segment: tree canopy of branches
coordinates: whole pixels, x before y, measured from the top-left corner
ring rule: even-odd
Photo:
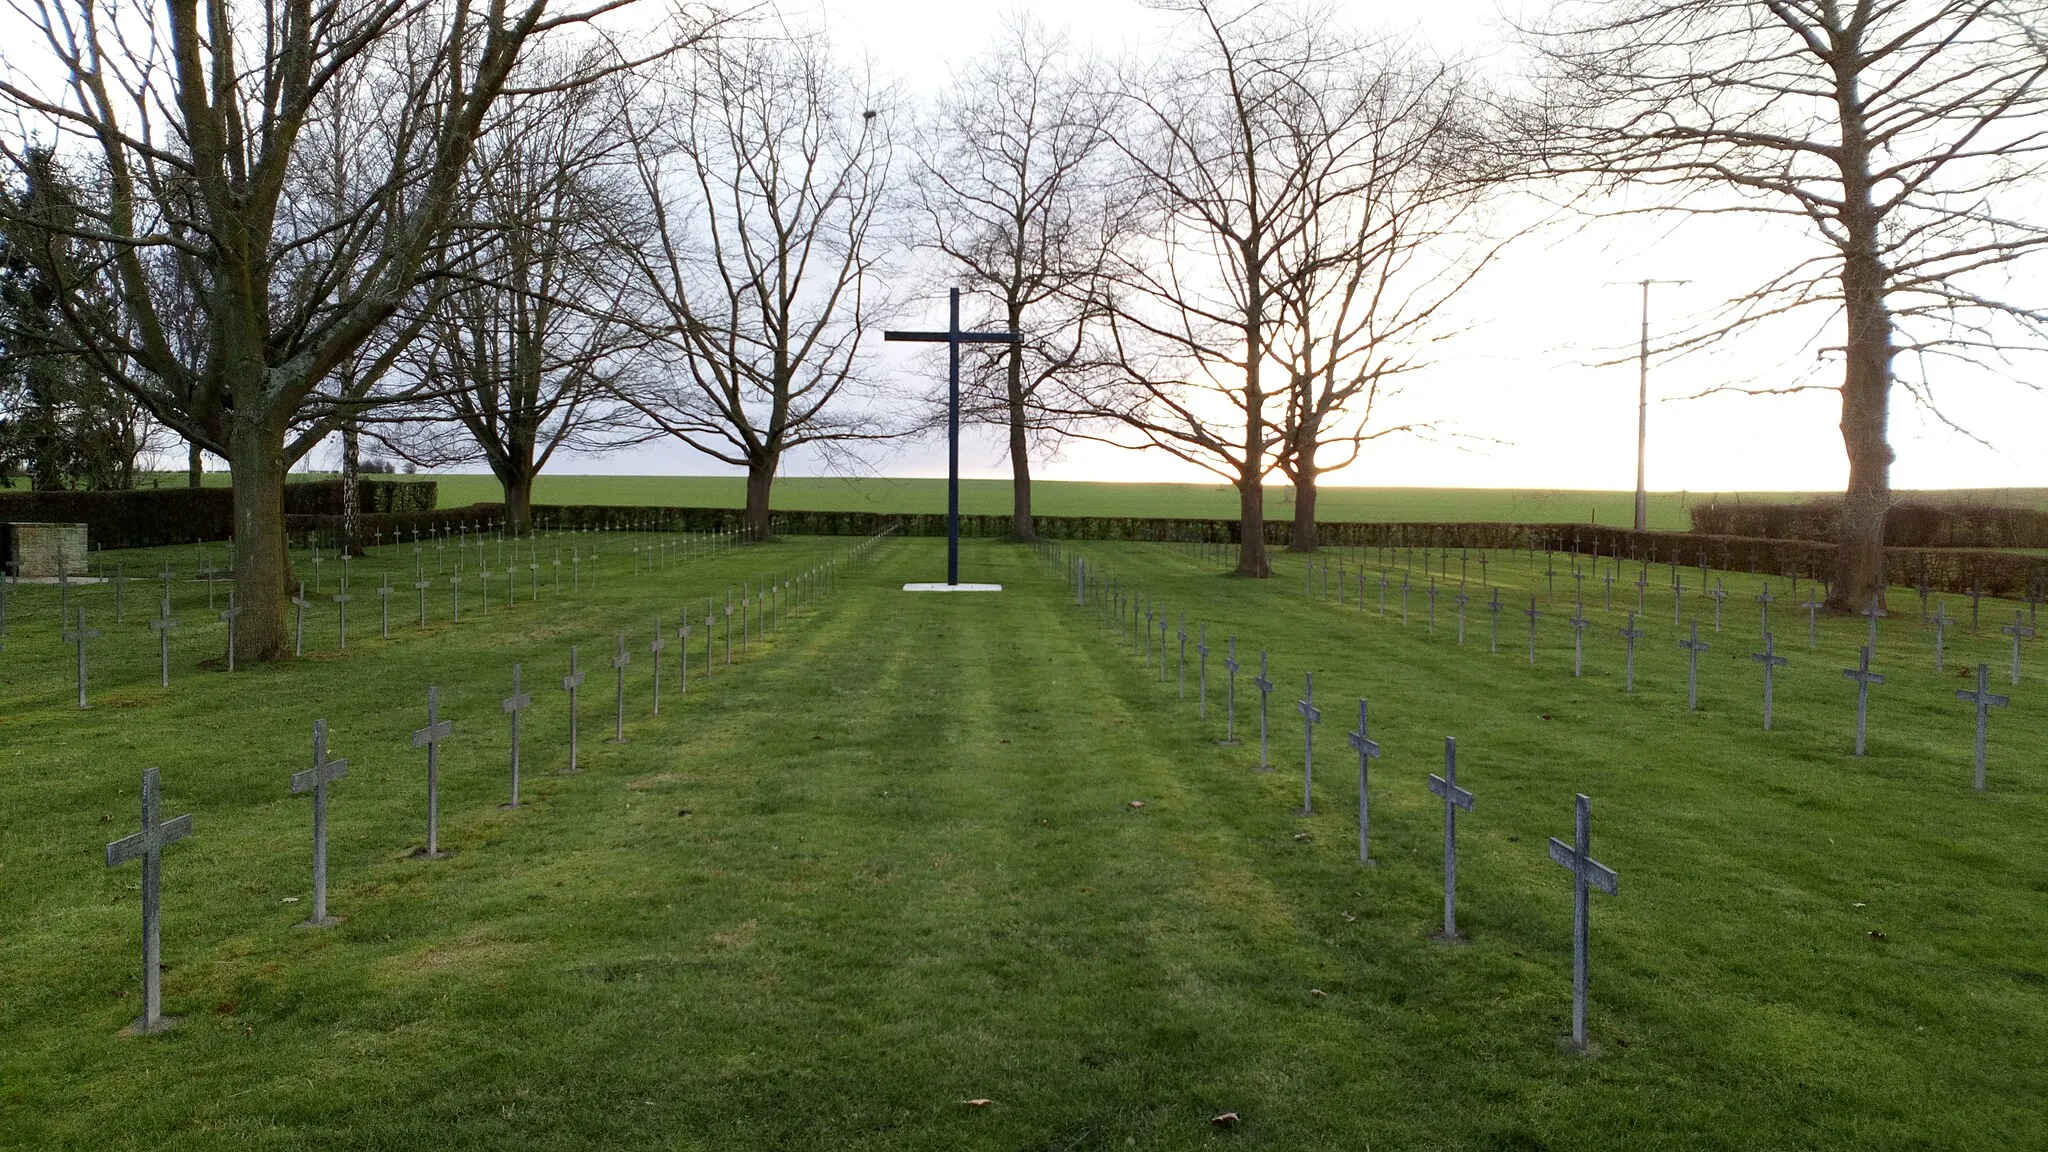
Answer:
[[[1239,491],[1240,575],[1271,575],[1264,534],[1264,478],[1289,449],[1312,478],[1316,464],[1302,437],[1319,437],[1332,412],[1315,398],[1319,387],[1336,394],[1377,378],[1359,357],[1360,313],[1333,313],[1351,284],[1368,285],[1372,263],[1371,215],[1359,207],[1374,179],[1375,129],[1401,102],[1378,99],[1371,54],[1326,14],[1259,5],[1227,14],[1208,0],[1182,0],[1183,34],[1148,71],[1121,78],[1117,140],[1129,198],[1147,213],[1143,239],[1119,246],[1102,279],[1110,377],[1081,396],[1080,410],[1117,427],[1109,436],[1128,446],[1157,448],[1223,476]],[[1296,334],[1292,364],[1286,337],[1291,323]],[[1346,341],[1332,360],[1333,333]]]
[[[674,383],[626,393],[631,402],[661,430],[703,454],[747,471],[746,524],[760,538],[768,532],[772,482],[786,455],[802,447],[830,451],[892,434],[866,398],[855,366],[878,303],[871,235],[884,194],[890,151],[887,116],[871,93],[835,66],[823,37],[799,30],[774,38],[739,39],[686,61],[658,98],[635,110],[636,164],[652,217],[636,265],[650,330],[661,336],[678,371]]]
[[[597,86],[553,87],[550,77],[588,70],[583,62],[541,65],[530,59],[520,68],[520,84],[537,90],[508,97],[482,140],[460,190],[466,218],[489,223],[488,239],[462,275],[443,292],[419,342],[407,353],[408,373],[423,382],[421,403],[378,420],[378,435],[416,463],[440,465],[481,460],[502,484],[508,529],[521,535],[530,529],[533,481],[557,450],[594,451],[620,446],[636,436],[630,408],[616,397],[628,389],[642,338],[620,306],[625,287],[618,224],[635,216],[618,103]]]
[[[1840,429],[1849,465],[1831,607],[1859,611],[1884,591],[1883,520],[1891,500],[1888,422],[1897,360],[1996,362],[2025,347],[2040,351],[2048,312],[2005,297],[2007,266],[2048,246],[2048,228],[2039,217],[2041,156],[2048,147],[2048,53],[2040,5],[1988,0],[1607,0],[1563,5],[1531,33],[1540,81],[1521,133],[1555,173],[1588,178],[1595,193],[1631,186],[1661,193],[1657,208],[1701,213],[1754,212],[1797,222],[1815,242],[1674,347],[1697,347],[1742,334],[1775,317],[1812,313],[1814,331],[1835,330],[1844,353]],[[1905,384],[1932,405],[1925,376]]]
[[[1037,538],[1031,507],[1031,452],[1034,441],[1058,435],[1071,418],[1039,400],[1040,391],[1062,375],[1082,370],[1087,315],[1106,256],[1130,224],[1105,170],[1111,105],[1098,69],[1027,17],[1020,17],[990,46],[957,74],[919,135],[913,197],[919,242],[945,256],[948,269],[964,274],[968,288],[996,296],[1002,325],[1025,339],[965,364],[963,407],[971,417],[1005,426],[1013,479],[1013,534],[1024,541]]]
[[[27,154],[25,179],[16,187],[0,188],[0,481],[25,474],[37,488],[132,488],[140,455],[148,446],[152,428],[147,416],[83,358],[70,351],[64,333],[63,309],[85,311],[107,308],[106,301],[82,296],[95,286],[71,231],[77,224],[77,191],[53,155],[40,150]]]
[[[335,8],[288,0],[254,9],[239,0],[173,0],[162,6],[104,6],[89,0],[15,0],[14,9],[38,30],[63,83],[47,93],[12,76],[0,84],[0,101],[67,147],[89,151],[105,171],[107,195],[86,205],[76,235],[99,248],[92,264],[116,308],[64,312],[73,348],[175,431],[230,462],[234,488],[234,570],[240,607],[239,648],[247,659],[274,659],[288,650],[283,610],[288,571],[283,524],[283,483],[288,466],[370,399],[369,390],[420,321],[391,323],[429,281],[462,258],[463,231],[455,229],[456,184],[520,54],[538,37],[582,27],[626,0],[594,0],[594,7],[551,12],[546,0],[503,6],[384,0]],[[200,339],[180,348],[181,307]]]

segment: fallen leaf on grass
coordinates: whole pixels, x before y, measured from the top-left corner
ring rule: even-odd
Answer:
[[[1210,1123],[1217,1128],[1228,1128],[1237,1125],[1241,1119],[1236,1112],[1227,1112],[1211,1118]]]
[[[296,896],[290,896],[281,898],[281,903],[294,903],[299,902],[300,898]]]
[[[1133,800],[1128,802],[1128,807],[1132,809],[1141,809],[1145,807],[1145,802],[1141,800]]]
[[[992,1104],[992,1100],[987,1098],[976,1098],[963,1101],[967,1106],[975,1108],[982,1108]]]
[[[1347,923],[1356,921],[1356,916],[1350,912],[1347,911],[1340,914]]]
[[[1312,996],[1320,998],[1328,996],[1326,992],[1318,988],[1311,988],[1310,992]]]

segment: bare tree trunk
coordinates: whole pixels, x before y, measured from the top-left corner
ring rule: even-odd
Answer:
[[[287,468],[278,438],[257,427],[239,429],[230,442],[235,455],[230,461],[233,498],[233,570],[238,607],[243,610],[237,629],[238,658],[251,661],[273,661],[289,654],[284,608],[290,569],[286,548],[283,499]]]
[[[188,455],[187,474],[188,488],[200,488],[203,483],[203,475],[201,450],[197,443],[188,443]]]
[[[1027,397],[1023,382],[1023,349],[1021,345],[1011,345],[1007,358],[1007,406],[1010,456],[1013,475],[1013,534],[1017,540],[1029,542],[1037,539],[1031,501],[1031,479],[1027,417]],[[1009,327],[1011,331],[1021,331],[1021,308],[1013,306],[1010,310]]]
[[[1238,575],[1261,578],[1271,576],[1270,564],[1265,545],[1263,523],[1263,489],[1261,483],[1256,477],[1238,484],[1240,499],[1240,560],[1236,571]]]
[[[359,524],[360,506],[359,478],[360,452],[359,434],[354,422],[344,424],[342,431],[342,463],[341,470],[343,535],[344,545],[349,555],[363,556],[360,540]]]
[[[531,472],[513,473],[507,472],[499,475],[503,494],[506,529],[512,536],[524,536],[530,532],[532,516],[532,490],[535,477]]]
[[[771,490],[777,463],[772,457],[753,461],[749,464],[745,516],[745,524],[751,538],[756,541],[766,540],[769,535],[771,512]]]
[[[1839,611],[1861,611],[1883,593],[1885,581],[1884,520],[1890,504],[1889,469],[1894,457],[1887,435],[1892,350],[1892,324],[1883,296],[1883,272],[1876,259],[1866,255],[1845,260],[1843,279],[1846,320],[1846,360],[1840,427],[1850,468],[1838,529],[1835,579],[1828,606]]]
[[[1311,410],[1302,416],[1300,425],[1294,430],[1296,439],[1293,474],[1294,504],[1289,550],[1296,552],[1315,552],[1318,546],[1316,524],[1317,478],[1316,455],[1321,423]]]

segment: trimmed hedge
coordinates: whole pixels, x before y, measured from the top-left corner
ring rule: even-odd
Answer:
[[[0,522],[46,522],[85,523],[93,548],[125,549],[225,540],[232,535],[232,490],[227,488],[160,488],[107,491],[44,490],[0,493]],[[360,506],[364,511],[397,514],[432,508],[438,492],[434,481],[359,480]],[[332,515],[339,522],[342,491],[340,480],[287,482],[284,500],[288,532],[294,517]]]
[[[1887,547],[1930,548],[2048,548],[2048,512],[2022,507],[1984,503],[1953,503],[1902,502],[1890,506],[1885,517],[1885,543]],[[1709,503],[1692,505],[1688,512],[1693,530],[1698,533],[1765,538],[1825,541],[1836,538],[1840,507],[1839,498],[1797,503]]]

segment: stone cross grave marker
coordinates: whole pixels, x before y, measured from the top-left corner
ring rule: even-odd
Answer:
[[[726,667],[730,667],[732,655],[731,635],[732,631],[731,626],[734,608],[732,590],[728,588],[727,598],[724,608],[724,654]]]
[[[1569,620],[1574,632],[1574,678],[1580,677],[1582,672],[1583,635],[1586,628],[1591,622],[1583,613],[1583,608],[1581,604],[1575,610],[1575,614]]]
[[[427,624],[427,591],[431,583],[416,566],[416,578],[413,585],[418,596],[419,612],[419,627],[424,628]]]
[[[1489,606],[1491,614],[1490,643],[1490,653],[1497,654],[1498,650],[1498,635],[1500,614],[1502,606],[1500,591],[1497,587],[1492,590],[1492,596]]]
[[[1159,648],[1158,673],[1159,682],[1164,682],[1164,676],[1168,642],[1171,624],[1167,613],[1162,609],[1159,614],[1158,621]]]
[[[1198,655],[1198,720],[1206,720],[1206,661],[1210,651],[1206,643],[1206,623],[1202,623],[1199,628],[1196,650]]]
[[[149,627],[158,634],[160,651],[160,687],[168,687],[170,663],[170,632],[178,626],[178,621],[172,616],[170,600],[165,599],[161,604],[159,617],[149,622]]]
[[[1304,720],[1304,802],[1297,815],[1305,816],[1312,815],[1312,787],[1314,732],[1322,717],[1320,709],[1315,706],[1313,700],[1313,672],[1306,675],[1304,698],[1297,702],[1297,710]]]
[[[1975,690],[1956,690],[1955,694],[1958,699],[1975,705],[1974,790],[1981,792],[1986,789],[1986,753],[1988,709],[1992,707],[2007,707],[2010,703],[2009,697],[1988,692],[1988,664],[1979,663]]]
[[[389,639],[389,600],[394,590],[390,582],[388,571],[383,576],[377,592],[380,602],[380,638]]]
[[[340,588],[332,598],[337,607],[338,619],[338,650],[346,650],[346,621],[347,605],[353,600],[348,590],[346,570],[344,570]]]
[[[1766,732],[1772,729],[1774,669],[1789,663],[1787,658],[1774,654],[1774,634],[1766,632],[1764,636],[1765,648],[1764,652],[1751,654],[1751,659],[1760,663],[1763,668],[1763,728]]]
[[[450,577],[452,611],[451,618],[452,623],[459,624],[460,618],[460,613],[462,573],[460,565],[460,557],[458,557],[456,568]]]
[[[88,698],[89,665],[88,654],[88,642],[101,636],[101,631],[97,629],[88,629],[85,624],[85,611],[82,606],[76,613],[77,626],[62,633],[63,641],[74,645],[76,650],[76,680],[78,708],[83,711],[89,707]]]
[[[660,673],[662,662],[661,654],[666,649],[665,640],[660,621],[657,616],[654,623],[652,639],[649,646],[653,671],[653,714],[658,716],[660,705]]]
[[[1260,693],[1261,758],[1259,772],[1270,772],[1267,753],[1268,741],[1268,698],[1274,686],[1268,675],[1267,654],[1262,648],[1261,655],[1261,667],[1259,675],[1253,680]]]
[[[2011,655],[2010,680],[2013,685],[2018,685],[2021,680],[2022,639],[2033,638],[2036,632],[2035,628],[2022,624],[2020,612],[2015,609],[2013,623],[2001,626],[2000,631],[2011,638]]]
[[[678,685],[678,695],[683,696],[687,695],[690,640],[692,633],[691,621],[686,606],[680,610],[680,622],[676,635],[679,650]]]
[[[425,847],[413,854],[416,858],[439,859],[447,855],[438,849],[438,753],[440,745],[452,734],[452,722],[440,718],[438,714],[438,687],[430,686],[427,713],[428,725],[412,733],[412,746],[427,748],[427,834]]]
[[[1809,650],[1817,648],[1817,613],[1820,608],[1825,606],[1825,600],[1809,586],[1808,597],[1797,606],[1807,609],[1809,616]]]
[[[1982,591],[1981,578],[1973,583],[1971,594],[1972,612],[1971,630],[1975,632],[1979,629],[1980,613],[1980,606]]]
[[[1754,598],[1760,607],[1760,633],[1767,634],[1771,632],[1769,617],[1770,608],[1777,598],[1771,593],[1769,584],[1765,581],[1761,591]]]
[[[1534,665],[1536,661],[1536,644],[1537,622],[1541,614],[1536,606],[1536,600],[1532,593],[1530,600],[1530,606],[1524,613],[1529,622],[1529,663]]]
[[[533,699],[531,692],[522,689],[522,664],[514,663],[512,694],[501,701],[501,711],[510,716],[511,751],[510,758],[510,799],[502,808],[515,809],[519,806],[521,759],[520,713],[532,705]]]
[[[1935,672],[1942,672],[1944,663],[1945,633],[1947,627],[1955,623],[1955,618],[1948,616],[1945,609],[1945,602],[1938,601],[1934,612],[1930,618],[1935,627]]]
[[[1428,632],[1433,636],[1434,630],[1438,592],[1434,576],[1428,582],[1426,593],[1428,601]]]
[[[1854,756],[1864,756],[1868,697],[1870,687],[1874,684],[1882,684],[1886,681],[1883,675],[1870,671],[1872,648],[1867,645],[1860,649],[1859,668],[1842,670],[1843,676],[1858,682],[1858,692]]]
[[[1401,621],[1404,626],[1409,623],[1409,596],[1411,585],[1408,575],[1404,570],[1404,576],[1400,586],[1401,598]]]
[[[144,1001],[143,1014],[126,1029],[127,1034],[143,1035],[164,1031],[176,1021],[161,1015],[161,948],[160,937],[161,865],[163,848],[191,834],[192,818],[189,813],[167,821],[160,821],[160,781],[158,768],[149,768],[142,775],[142,830],[105,845],[105,863],[110,869],[132,859],[142,860],[142,907],[143,937],[142,956]]]
[[[1636,626],[1636,614],[1632,612],[1628,614],[1626,625],[1617,631],[1625,640],[1627,648],[1625,670],[1625,691],[1632,694],[1633,690],[1633,673],[1636,644],[1646,633]]]
[[[1638,588],[1638,603],[1637,614],[1641,616],[1646,610],[1645,606],[1646,590],[1648,585],[1647,570],[1647,563],[1645,563],[1639,572],[1639,577],[1636,583]]]
[[[1364,698],[1359,699],[1359,724],[1357,729],[1347,734],[1347,743],[1359,753],[1359,863],[1370,866],[1376,863],[1369,856],[1369,762],[1381,756],[1381,746],[1369,737],[1368,705]]]
[[[306,927],[327,927],[339,921],[327,914],[327,814],[328,784],[347,775],[348,763],[346,759],[329,759],[327,755],[327,722],[322,718],[314,722],[312,767],[291,775],[289,788],[293,794],[313,792],[313,898],[311,916],[300,925]]]
[[[1701,642],[1698,638],[1698,623],[1693,621],[1691,627],[1689,638],[1680,642],[1679,646],[1688,651],[1688,711],[1697,711],[1697,670],[1699,653],[1708,649],[1711,645]]]
[[[312,563],[315,575],[315,593],[318,594],[323,590],[321,581],[322,567],[325,559],[317,546],[313,549]]]
[[[1188,634],[1185,629],[1185,614],[1181,613],[1179,619],[1179,624],[1177,635],[1179,645],[1178,664],[1178,692],[1179,698],[1185,700],[1185,670]]]
[[[1920,617],[1923,624],[1927,619],[1927,604],[1931,589],[1923,575],[1922,579],[1914,586],[1920,601]]]
[[[1444,800],[1443,875],[1444,879],[1443,926],[1436,938],[1445,942],[1457,942],[1463,939],[1456,930],[1455,900],[1456,896],[1456,814],[1458,810],[1471,811],[1474,800],[1473,794],[1456,784],[1456,738],[1445,737],[1445,774],[1429,776],[1429,790]]]
[[[1859,613],[1868,619],[1868,634],[1867,645],[1874,654],[1876,649],[1878,636],[1877,621],[1880,616],[1887,615],[1880,602],[1880,597],[1874,594],[1871,600],[1869,607]]]
[[[1595,887],[1610,895],[1618,895],[1618,874],[1590,856],[1590,800],[1585,794],[1575,796],[1575,832],[1573,844],[1568,845],[1553,836],[1548,842],[1550,858],[1572,874],[1574,893],[1574,950],[1572,1032],[1569,1043],[1573,1051],[1587,1051],[1586,1018],[1588,982],[1589,891]]]
[[[578,668],[578,648],[572,644],[570,651],[569,672],[561,682],[563,689],[568,693],[569,703],[568,713],[569,727],[568,763],[566,767],[558,771],[562,774],[573,774],[581,771],[578,765],[578,710],[577,705],[579,689],[585,681],[586,674]]]
[[[1614,573],[1611,571],[1601,577],[1604,585],[1604,611],[1612,612],[1612,589],[1616,578]]]
[[[1388,585],[1388,572],[1383,568],[1380,574],[1379,585],[1378,615],[1383,619],[1386,615],[1386,596]]]
[[[1682,578],[1677,577],[1674,572],[1672,587],[1674,602],[1673,622],[1675,627],[1681,623],[1683,584]]]
[[[1227,651],[1224,662],[1228,677],[1226,727],[1226,739],[1218,743],[1222,746],[1236,746],[1238,742],[1234,735],[1235,703],[1235,679],[1241,665],[1235,656],[1235,639],[1233,634],[1227,641]]]
[[[305,611],[311,604],[306,598],[302,581],[296,585],[296,593],[291,601],[295,608],[294,637],[295,657],[303,657],[303,636]]]
[[[1719,633],[1722,629],[1722,611],[1723,605],[1728,593],[1718,576],[1715,581],[1715,588],[1704,594],[1715,601],[1714,622],[1714,632]]]
[[[1457,611],[1457,643],[1461,648],[1465,642],[1466,608],[1470,598],[1466,591],[1462,578],[1458,591],[1454,598]]]

